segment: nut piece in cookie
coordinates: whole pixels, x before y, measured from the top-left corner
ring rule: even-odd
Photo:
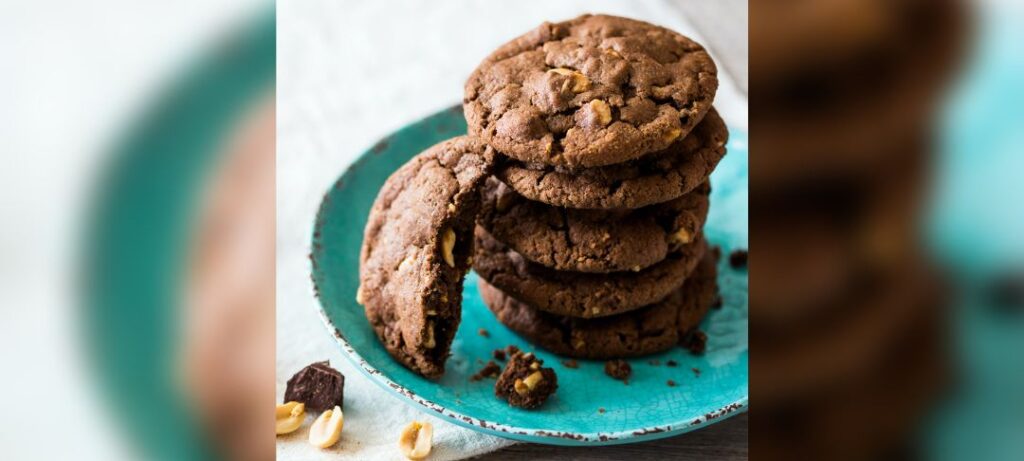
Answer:
[[[452,340],[461,319],[461,296],[464,277],[469,268],[473,242],[473,225],[480,206],[479,188],[493,167],[494,151],[480,141],[469,137],[457,137],[438,144],[413,158],[392,175],[383,185],[371,210],[365,231],[360,263],[360,284],[357,300],[363,304],[370,324],[388,352],[406,367],[428,378],[442,376]]]
[[[288,380],[284,398],[284,402],[301,402],[305,404],[305,408],[317,412],[328,410],[336,406],[343,408],[344,384],[345,378],[341,373],[330,366],[328,360],[311,364],[301,370]]]
[[[506,399],[511,406],[530,409],[538,407],[544,403],[557,389],[557,377],[553,369],[543,367],[543,361],[531,353],[516,352],[510,356],[509,360],[495,385],[495,394],[500,397]]]

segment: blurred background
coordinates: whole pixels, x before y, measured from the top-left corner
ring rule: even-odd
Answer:
[[[1010,389],[1020,388],[1024,339],[1024,246],[1020,237],[1022,188],[1015,178],[1023,165],[1021,85],[1024,80],[1020,45],[1021,2],[941,0],[860,0],[786,1],[750,0],[751,181],[750,186],[752,255],[751,268],[751,453],[759,459],[1022,459],[1023,399]]]
[[[4,146],[0,171],[0,352],[4,364],[0,410],[9,417],[0,422],[0,459],[218,459],[231,452],[238,459],[272,459],[269,411],[273,398],[274,74],[275,28],[272,2],[239,0],[156,2],[105,0],[89,2],[4,0],[0,2],[0,95],[0,142]],[[254,441],[252,432],[268,434]]]
[[[1024,357],[1024,191],[1018,178],[1024,167],[1024,52],[1024,4],[1013,0],[749,0],[749,75],[737,63],[722,62],[750,99],[752,280],[750,330],[752,395],[750,450],[754,459],[1024,459]],[[3,357],[1,459],[271,459],[274,446],[262,414],[273,399],[273,343],[273,258],[274,8],[262,0],[187,0],[170,3],[127,1],[0,0],[0,93],[0,156],[0,349]],[[712,28],[700,31],[710,40],[729,43]],[[707,1],[687,0],[697,12]]]

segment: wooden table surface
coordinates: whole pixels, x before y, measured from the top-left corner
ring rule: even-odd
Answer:
[[[601,447],[560,447],[525,443],[516,445],[476,458],[482,460],[553,460],[564,461],[587,460],[621,460],[640,461],[653,460],[662,461],[667,459],[680,460],[746,460],[748,456],[748,415],[744,413],[696,431],[678,436],[644,443]]]

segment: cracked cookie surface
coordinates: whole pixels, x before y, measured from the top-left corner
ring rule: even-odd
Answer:
[[[717,293],[716,265],[712,252],[708,251],[682,287],[660,302],[621,315],[595,319],[582,319],[559,316],[538,310],[506,294],[482,280],[478,285],[483,300],[502,323],[529,341],[557,354],[583,359],[604,359],[639,356],[671,349],[682,338],[697,327],[707,313]]]
[[[618,165],[578,170],[572,170],[540,164],[509,161],[497,169],[496,176],[517,192],[530,199],[561,207],[587,209],[634,209],[675,199],[691,191],[706,180],[726,153],[725,145],[728,138],[727,126],[713,108],[690,135],[678,141],[664,151],[652,153],[638,159]]]
[[[686,136],[710,109],[718,84],[716,66],[703,47],[686,37],[667,29],[636,20],[606,15],[584,15],[572,20],[558,23],[546,23],[500,47],[483,61],[466,82],[463,104],[470,134],[478,136],[502,153],[522,161],[573,167],[594,167],[619,163],[666,148],[676,140]]]
[[[603,317],[633,310],[660,301],[679,288],[703,256],[707,247],[701,235],[664,260],[644,270],[598,274],[558,271],[528,261],[521,255],[495,239],[482,227],[476,226],[476,248],[473,266],[480,277],[509,294],[539,309],[559,315],[583,318]]]
[[[464,276],[469,269],[475,218],[480,206],[479,188],[493,167],[494,150],[478,140],[467,137],[458,137],[435,145],[412,159],[391,175],[382,187],[370,212],[360,257],[360,284],[356,301],[364,306],[368,321],[390,354],[403,365],[424,376],[433,378],[443,374],[451,343],[461,318],[461,299]]]
[[[641,270],[665,259],[669,253],[692,241],[700,232],[708,212],[710,187],[706,182],[690,193],[671,201],[636,210],[586,210],[559,208],[526,199],[495,178],[488,178],[482,190],[483,204],[478,223],[496,239],[531,261],[557,270],[593,273]]]

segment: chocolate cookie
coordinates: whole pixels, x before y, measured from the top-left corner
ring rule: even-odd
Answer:
[[[663,261],[643,270],[602,274],[592,274],[557,271],[528,261],[521,255],[495,239],[478,225],[476,231],[476,248],[473,267],[483,279],[509,294],[539,309],[555,314],[583,318],[602,317],[629,311],[660,301],[680,287],[707,250],[702,236],[681,247],[679,251],[670,255]]]
[[[483,207],[477,222],[494,237],[531,261],[559,270],[594,273],[602,273],[643,269],[665,259],[670,252],[691,241],[700,232],[708,212],[710,187],[707,182],[692,192],[672,201],[636,210],[576,210],[555,207],[526,199],[495,178],[489,178],[483,189]]]
[[[461,317],[462,282],[467,271],[472,250],[472,232],[480,200],[479,187],[492,169],[494,150],[474,138],[459,137],[441,143],[416,156],[391,176],[383,186],[370,212],[361,253],[360,280],[357,301],[364,306],[368,320],[389,353],[402,364],[426,377],[437,377],[443,373],[451,342]]]
[[[667,147],[674,141],[687,135],[709,110],[718,86],[716,67],[709,55],[699,44],[670,30],[640,21],[606,15],[584,15],[572,20],[555,24],[545,23],[532,31],[502,46],[485,59],[469,78],[465,86],[464,109],[470,134],[478,136],[504,154],[523,161],[574,167],[594,167],[620,163]]]
[[[717,292],[715,261],[710,251],[705,254],[697,268],[681,287],[664,300],[637,310],[616,316],[594,319],[577,319],[550,314],[534,308],[504,293],[482,280],[479,285],[481,294],[485,302],[502,323],[529,341],[557,354],[578,358],[601,359],[638,356],[659,352],[674,347],[681,338],[697,327],[708,311]]]
[[[713,108],[690,135],[676,142],[666,149],[620,165],[576,170],[511,161],[498,169],[497,177],[526,198],[561,207],[596,209],[637,208],[678,198],[705,182],[726,152],[725,146],[728,136],[726,125]]]

